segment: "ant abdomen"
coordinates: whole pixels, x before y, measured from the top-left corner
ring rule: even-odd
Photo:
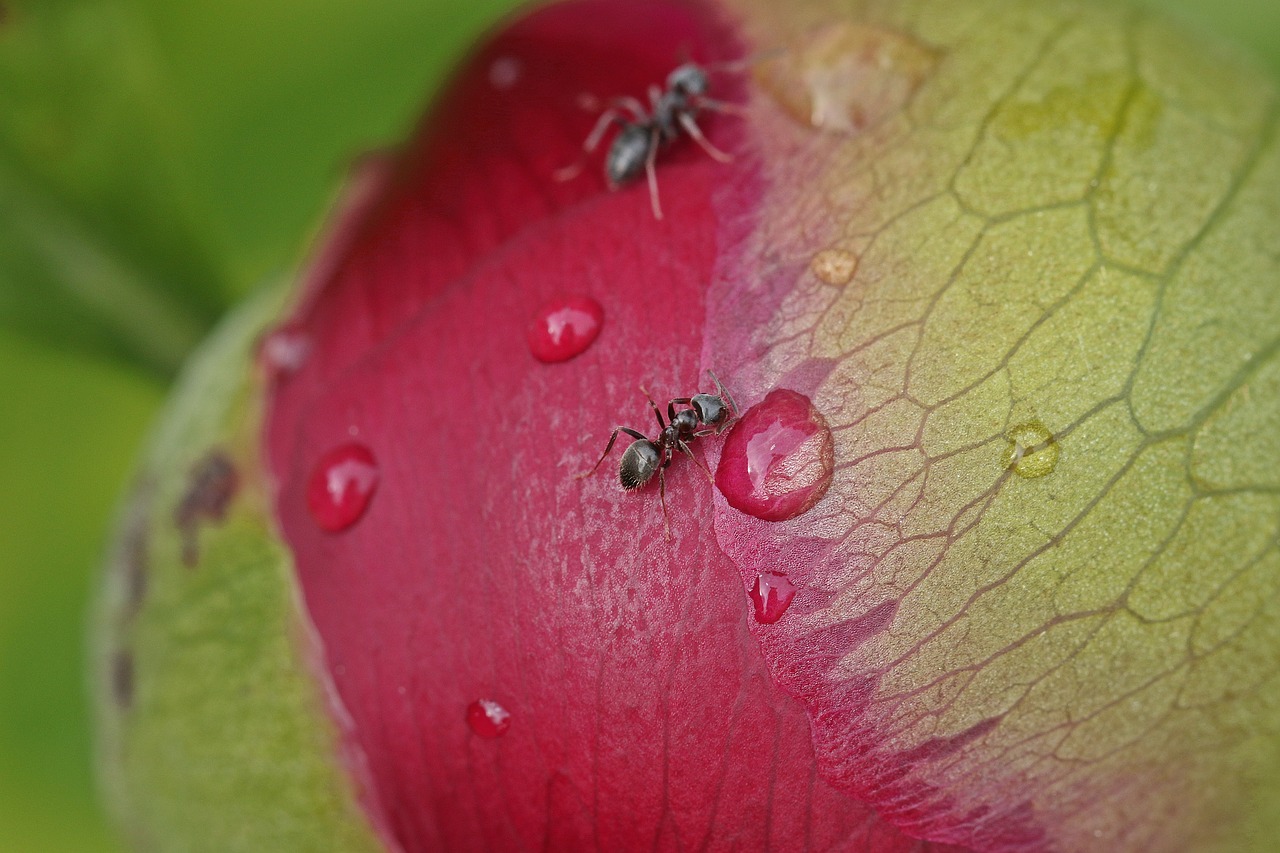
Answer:
[[[622,456],[619,468],[619,480],[623,489],[629,491],[638,489],[650,480],[659,467],[662,455],[657,445],[647,440],[636,440],[627,449]]]
[[[606,176],[610,186],[615,187],[630,181],[644,171],[650,149],[653,144],[651,130],[646,126],[636,124],[625,126],[612,143],[606,161]]]

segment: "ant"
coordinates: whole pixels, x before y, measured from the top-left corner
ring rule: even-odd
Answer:
[[[659,200],[655,164],[658,151],[674,142],[684,132],[715,160],[724,163],[731,162],[733,157],[712,144],[697,124],[697,117],[703,110],[741,115],[744,111],[741,106],[708,98],[709,83],[707,68],[687,61],[668,73],[664,88],[654,85],[649,88],[650,107],[648,111],[638,99],[630,97],[613,97],[583,144],[583,159],[594,151],[611,125],[618,124],[621,129],[609,147],[605,160],[605,174],[609,187],[613,189],[635,178],[644,170],[647,176],[654,218],[661,220],[663,216]],[[581,158],[578,163],[557,171],[556,180],[570,180],[582,171]],[[581,103],[587,109],[600,109],[600,101],[592,96],[582,96]]]
[[[659,434],[652,440],[634,429],[622,426],[615,427],[601,456],[591,469],[578,475],[578,479],[591,476],[608,455],[620,432],[636,439],[623,454],[619,468],[619,480],[623,490],[632,491],[644,486],[657,473],[660,485],[660,497],[668,539],[672,538],[665,498],[665,471],[677,450],[689,456],[704,472],[713,484],[714,479],[706,465],[695,456],[689,445],[693,439],[722,432],[740,416],[736,403],[713,372],[707,371],[717,389],[717,394],[700,393],[688,398],[673,398],[668,402],[666,422],[649,392],[641,388],[653,411],[660,428]],[[677,404],[688,407],[677,411]]]

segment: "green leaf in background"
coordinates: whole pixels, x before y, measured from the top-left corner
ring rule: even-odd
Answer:
[[[118,5],[98,3],[46,3],[11,10],[0,44],[0,322],[60,344],[107,352],[168,376],[221,312],[227,298],[191,194],[181,190],[180,168],[173,155],[179,122],[164,91],[164,79],[139,17]]]
[[[401,137],[449,66],[515,0],[376,0],[368,4],[329,0],[0,0],[0,385],[5,415],[0,424],[0,739],[0,851],[116,851],[93,795],[83,657],[89,579],[102,553],[103,532],[143,432],[184,356],[227,307],[272,274],[285,273],[297,262],[353,156]],[[1248,47],[1280,72],[1280,4],[1273,0],[1149,0]]]
[[[332,2],[223,3],[118,0],[25,4],[12,9],[0,37],[0,323],[63,345],[109,353],[167,378],[224,309],[268,275],[291,267],[349,161],[364,150],[399,138],[431,85],[482,28],[515,3],[510,0],[488,0],[461,8],[401,1],[369,5]]]
[[[89,714],[85,703],[84,647],[85,609],[92,568],[102,555],[102,526],[115,505],[140,434],[163,398],[163,388],[119,367],[52,350],[0,333],[0,383],[7,417],[0,418],[0,442],[4,460],[0,477],[0,850],[33,852],[112,850],[98,809],[90,767]]]

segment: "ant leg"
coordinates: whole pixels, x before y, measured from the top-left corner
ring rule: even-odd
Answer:
[[[660,430],[665,430],[666,424],[663,419],[656,404],[645,388],[642,385],[640,389],[648,401],[657,419]],[[672,414],[670,418],[674,419],[674,414]]]
[[[569,166],[557,170],[553,176],[556,181],[563,182],[573,179],[582,172],[586,157],[592,153],[600,143],[604,134],[611,125],[625,122],[623,110],[629,108],[627,105],[615,104],[602,113],[584,143],[582,153],[577,161]]]
[[[662,88],[656,85],[650,85],[648,89],[648,94],[651,104],[651,110],[656,113],[657,108],[662,97]]]
[[[659,199],[655,165],[657,151],[659,144],[659,131],[656,126],[650,131],[649,148],[645,165],[650,194],[652,211],[655,219],[662,220],[663,216]]]
[[[711,72],[739,72],[747,70],[760,63],[773,58],[787,51],[787,47],[779,46],[770,49],[758,52],[749,56],[734,60],[723,60],[703,65],[704,70]]]
[[[675,410],[675,406],[678,404],[687,406],[691,406],[692,401],[691,398],[672,398],[668,404],[668,416],[670,420],[674,421],[676,415]]]
[[[579,106],[588,111],[593,112],[604,109],[629,112],[635,121],[642,123],[648,119],[648,115],[640,101],[635,98],[627,96],[620,96],[611,98],[606,102],[595,96],[588,94],[582,94],[578,100]]]
[[[708,369],[707,373],[712,379],[715,384],[720,397],[729,403],[733,414],[733,418],[720,425],[716,432],[722,432],[728,425],[741,416],[740,411],[736,402],[720,381],[714,372]]]
[[[748,108],[744,105],[701,97],[696,102],[698,109],[722,113],[739,117],[746,117],[750,114]]]
[[[686,112],[680,112],[678,118],[681,125],[694,141],[709,155],[718,161],[724,163],[732,162],[732,156],[714,146],[705,136],[691,115]]]
[[[592,475],[608,455],[620,432],[625,433],[638,440],[648,440],[645,436],[635,430],[625,427],[619,426],[614,429],[602,455],[591,469],[585,472],[575,475],[575,479],[582,479]]]
[[[681,441],[678,446],[680,450],[691,458],[704,472],[707,476],[710,483],[714,484],[714,478],[706,464],[695,455],[687,443]]]
[[[664,469],[660,467],[658,472],[660,484],[660,501],[664,517],[664,523],[668,541],[670,541],[674,538],[671,531],[669,520],[669,515],[665,499],[665,484]]]

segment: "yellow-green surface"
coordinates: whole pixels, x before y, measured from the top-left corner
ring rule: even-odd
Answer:
[[[222,311],[269,273],[291,268],[351,155],[395,137],[409,122],[451,58],[510,1],[465,4],[393,2],[368,5],[294,0],[277,3],[149,0],[0,3],[0,393],[0,796],[0,850],[89,852],[117,850],[95,803],[91,779],[84,641],[88,594],[115,499],[180,356]],[[1247,482],[1259,470],[1249,459],[1275,459],[1277,429],[1256,409],[1280,384],[1274,372],[1260,371],[1221,405],[1193,442],[1191,468],[1206,485]],[[1274,69],[1280,69],[1280,5],[1268,0],[1153,0],[1254,49]],[[1085,287],[1094,300],[1150,298],[1115,278],[1090,280]],[[1198,391],[1193,380],[1170,401],[1154,390],[1138,398],[1158,421],[1161,404],[1186,405]],[[1150,259],[1148,250],[1118,230],[1113,239],[1138,266]],[[1091,586],[1084,577],[1063,592],[1067,604],[1088,603]],[[1087,328],[1100,344],[1118,346],[1127,329]],[[1045,103],[1074,115],[1094,115],[1092,104],[1049,99]],[[1002,116],[1008,133],[1035,126],[1034,114]],[[1176,119],[1175,113],[1148,109],[1148,134]],[[1106,360],[1090,363],[1099,383],[1116,381]],[[1211,525],[1220,502],[1207,504],[1194,525]],[[1256,454],[1224,455],[1216,447],[1256,447]],[[1109,87],[1104,71],[1091,83],[1102,98]],[[1211,134],[1224,128],[1187,126],[1183,132]],[[1221,326],[1207,326],[1208,341],[1221,340]],[[1066,349],[1049,345],[1042,357],[1060,357]],[[1194,170],[1213,164],[1159,162]],[[1153,448],[1142,463],[1155,464],[1162,448]],[[993,453],[1004,453],[1009,436],[1002,434]],[[164,328],[137,318],[169,318]],[[1136,528],[1131,542],[1154,533]],[[1199,357],[1199,349],[1167,357]],[[971,199],[983,207],[980,186]],[[1169,322],[1194,322],[1188,313]]]
[[[818,358],[828,371],[812,396],[836,435],[831,515],[791,531],[825,538],[843,559],[822,576],[835,601],[804,626],[847,625],[892,601],[893,627],[854,647],[827,679],[877,685],[866,715],[845,712],[835,687],[806,685],[820,757],[855,778],[867,749],[909,750],[973,735],[955,754],[901,768],[922,799],[914,808],[962,816],[1021,805],[1050,850],[1267,850],[1280,830],[1280,429],[1280,92],[1273,77],[1216,44],[1127,6],[994,0],[855,3],[848,22],[821,0],[776,6],[743,0],[761,42],[782,36],[802,58],[814,32],[853,41],[867,32],[891,46],[871,56],[918,56],[895,42],[927,45],[943,58],[921,75],[918,62],[873,64],[868,91],[908,92],[893,77],[921,80],[864,134],[817,133],[787,93],[802,88],[831,107],[863,96],[830,86],[816,51],[799,72],[773,75],[772,102],[754,104],[755,130],[779,150],[803,150],[808,170],[800,180],[782,157],[765,157],[767,189],[752,253],[818,257],[835,250],[859,255],[852,281],[836,287],[806,269],[775,325],[753,331],[766,388]]]

